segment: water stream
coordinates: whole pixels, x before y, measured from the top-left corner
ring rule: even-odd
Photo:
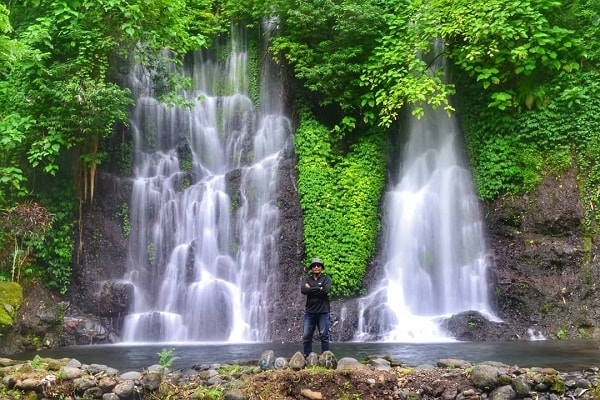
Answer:
[[[360,302],[360,321],[356,339],[409,342],[426,342],[452,339],[441,327],[440,322],[446,317],[463,311],[476,310],[493,318],[493,313],[489,304],[487,275],[488,258],[481,213],[468,166],[462,153],[462,138],[456,120],[441,109],[425,108],[425,116],[419,119],[411,115],[405,119],[405,126],[402,132],[407,138],[397,169],[392,172],[393,179],[384,197],[383,228],[384,276],[376,289]]]
[[[282,110],[279,80],[267,57],[262,70],[259,106],[250,98],[249,57],[244,32],[233,29],[231,47],[224,63],[207,52],[196,52],[185,64],[183,72],[193,83],[193,89],[182,94],[192,107],[169,107],[154,98],[154,89],[141,70],[133,74],[131,83],[136,99],[131,121],[135,146],[135,163],[133,189],[130,207],[131,232],[129,240],[128,271],[124,279],[134,285],[134,302],[124,324],[123,337],[124,342],[249,341],[267,341],[269,314],[267,299],[270,285],[264,272],[278,262],[274,248],[278,225],[278,211],[275,205],[279,156],[290,136],[290,125]]]

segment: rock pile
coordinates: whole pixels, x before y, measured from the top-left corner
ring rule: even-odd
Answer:
[[[490,361],[473,365],[467,361],[456,359],[440,359],[436,365],[406,366],[387,357],[375,356],[360,361],[347,357],[337,360],[333,353],[314,354],[306,359],[299,352],[290,358],[278,357],[271,351],[266,351],[260,358],[245,365],[196,365],[187,369],[172,371],[164,366],[154,365],[142,371],[121,372],[108,366],[95,364],[85,365],[74,359],[51,359],[37,357],[29,362],[0,358],[0,400],[54,400],[93,400],[199,399],[226,400],[287,399],[324,399],[359,398],[363,400],[397,399],[402,400],[442,399],[447,400],[502,400],[525,399],[550,400],[590,400],[600,398],[600,367],[591,367],[579,372],[560,372],[552,368],[521,367]]]

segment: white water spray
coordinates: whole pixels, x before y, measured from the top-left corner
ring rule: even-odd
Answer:
[[[152,97],[153,88],[143,80],[143,75],[134,74],[132,85],[136,94],[136,105],[131,118],[135,147],[135,174],[131,204],[131,235],[129,241],[128,271],[125,279],[135,285],[132,313],[125,318],[123,340],[127,342],[224,341],[268,341],[269,311],[267,305],[270,271],[278,263],[276,247],[278,212],[276,201],[278,160],[290,136],[290,122],[283,116],[279,81],[270,65],[262,66],[261,108],[257,111],[249,95],[248,54],[243,36],[234,31],[231,51],[224,66],[206,58],[198,51],[184,70],[193,83],[194,89],[183,95],[194,105],[190,108],[169,108]],[[218,96],[216,92],[224,90],[231,94]]]
[[[384,199],[384,276],[378,287],[368,296],[360,301],[359,327],[355,340],[430,342],[452,339],[440,328],[439,323],[446,317],[464,311],[475,310],[494,318],[489,303],[487,275],[487,252],[480,209],[469,170],[462,156],[461,136],[454,117],[448,117],[445,111],[426,108],[424,117],[420,119],[410,116],[406,122],[408,139],[403,152],[399,169],[394,175],[399,177],[391,186]]]

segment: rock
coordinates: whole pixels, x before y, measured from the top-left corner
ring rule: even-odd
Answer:
[[[312,352],[306,358],[306,359],[307,366],[309,367],[318,365],[319,361],[318,355],[316,353]]]
[[[504,385],[506,386],[501,386],[493,390],[490,395],[490,400],[512,400],[516,398],[517,396],[516,392],[513,389],[510,385]]]
[[[578,379],[576,383],[576,387],[584,389],[587,389],[592,387],[592,385],[590,381],[586,379]]]
[[[196,374],[202,379],[207,380],[213,377],[218,375],[218,373],[216,370],[212,369],[208,369],[206,370],[200,371]],[[172,374],[168,374],[171,376],[172,376]]]
[[[108,370],[108,366],[103,364],[91,364],[89,365],[81,367],[84,371],[90,374],[95,375],[104,372],[107,368]]]
[[[127,398],[132,394],[135,387],[134,381],[130,380],[126,380],[116,385],[113,391],[118,397],[123,399]]]
[[[277,357],[274,362],[274,368],[278,370],[286,369],[288,366],[288,362],[285,358],[281,357]]]
[[[79,368],[67,366],[63,368],[63,372],[65,376],[65,378],[70,379],[75,379],[81,377],[83,373],[81,369]]]
[[[302,369],[306,367],[306,360],[301,352],[297,351],[291,358],[288,364],[290,368],[295,369],[293,370],[298,370]]]
[[[104,377],[101,377],[98,382],[98,385],[105,393],[110,392],[113,390],[117,383],[116,379],[112,376],[108,376]]]
[[[368,369],[368,367],[360,362],[354,358],[350,357],[345,357],[339,360],[338,361],[338,362],[336,370],[351,370]]]
[[[242,393],[238,390],[228,390],[223,393],[223,399],[226,400],[245,400],[245,398]]]
[[[209,386],[220,386],[224,381],[218,376],[213,376],[206,381]]]
[[[387,360],[382,358],[377,358],[369,361],[369,366],[370,366],[377,370],[389,371],[391,367],[391,363]]]
[[[474,385],[480,388],[486,389],[491,389],[495,387],[498,382],[499,374],[497,368],[489,365],[476,365],[472,370],[470,374],[470,378]]]
[[[96,385],[93,379],[87,378],[78,378],[73,381],[76,393],[82,393],[86,390]]]
[[[71,359],[67,362],[66,367],[81,368],[83,364],[76,359]]]
[[[134,291],[134,287],[131,283],[120,280],[109,280],[98,283],[99,289],[92,297],[90,311],[99,316],[104,317],[117,317],[128,314],[131,301]]]
[[[84,400],[85,399],[99,399],[101,398],[103,394],[102,389],[96,386],[86,390],[83,395]]]
[[[477,311],[468,311],[455,314],[444,320],[442,324],[443,328],[449,332],[455,339],[463,341],[497,341],[518,336],[518,334],[513,327],[503,322],[496,322],[488,320],[484,315]]]
[[[519,397],[525,397],[529,394],[531,390],[531,386],[527,379],[525,375],[520,375],[512,379],[511,385]]]
[[[118,377],[122,380],[138,380],[140,379],[142,375],[140,372],[136,371],[130,371],[122,374]]]
[[[468,362],[464,360],[458,359],[449,358],[445,359],[440,359],[437,363],[438,367],[447,368],[457,368],[466,369],[471,367],[471,363]]]
[[[31,378],[28,378],[18,382],[17,383],[15,387],[20,390],[26,391],[33,390],[37,390],[40,385],[40,380]]]
[[[156,372],[149,372],[143,376],[141,380],[142,384],[142,385],[146,390],[153,391],[157,390],[160,386],[162,379],[161,374],[160,374]]]
[[[275,355],[273,350],[267,350],[262,353],[262,354],[259,360],[259,366],[264,370],[273,368],[274,364]]]
[[[330,351],[325,351],[319,356],[318,363],[321,366],[330,369],[335,369],[337,366],[337,360],[334,354]]]
[[[301,395],[306,398],[310,400],[322,400],[323,398],[322,394],[320,392],[316,392],[309,389],[302,389],[301,391]]]

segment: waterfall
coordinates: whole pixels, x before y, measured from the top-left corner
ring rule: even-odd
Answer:
[[[371,340],[425,342],[451,339],[439,326],[444,318],[463,311],[476,310],[494,319],[489,302],[487,275],[488,259],[481,213],[468,166],[464,159],[461,135],[455,118],[439,108],[435,110],[427,107],[421,120],[411,115],[405,119],[407,139],[400,162],[383,200],[383,277],[373,292],[359,301],[359,324],[355,340]]]
[[[290,123],[283,113],[280,82],[268,56],[263,57],[265,64],[261,66],[260,107],[250,97],[249,53],[244,32],[232,28],[231,48],[226,58],[209,57],[206,52],[196,52],[185,63],[183,74],[192,81],[194,88],[182,94],[192,107],[169,107],[152,96],[155,89],[138,67],[132,75],[131,82],[136,102],[130,120],[135,146],[134,176],[130,210],[131,233],[129,239],[128,269],[124,279],[134,285],[134,299],[124,323],[123,340],[127,342],[268,341],[269,310],[267,302],[273,267],[278,264],[276,245],[278,225],[278,210],[276,202],[277,172],[280,155],[290,137]]]

